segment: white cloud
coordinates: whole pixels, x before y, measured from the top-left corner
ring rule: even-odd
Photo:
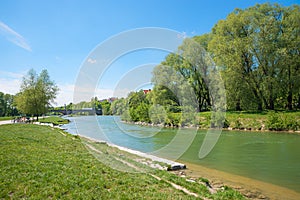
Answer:
[[[31,47],[30,46],[27,42],[24,37],[12,29],[7,25],[4,23],[0,21],[0,33],[2,33],[6,38],[6,39],[10,41],[16,45],[28,51],[32,51]]]
[[[74,85],[70,84],[67,84],[63,85],[58,85],[59,89],[59,90],[56,100],[55,98],[55,102],[54,106],[63,106],[64,104],[68,104],[72,102],[73,102],[73,97]]]
[[[97,60],[96,59],[88,58],[87,62],[91,64],[93,64],[97,63]]]
[[[1,76],[0,79],[0,91],[6,93],[11,94],[15,94],[19,92],[22,79],[26,72],[17,73],[13,72],[4,71],[0,71]]]
[[[7,94],[14,94],[18,93],[20,88],[21,82],[21,80],[19,79],[14,79],[0,78],[0,91]]]
[[[120,89],[116,89],[114,92],[114,93],[113,97],[119,97],[117,98],[127,97],[130,92],[134,90],[131,90],[127,88],[122,88],[124,89],[118,88]]]
[[[114,91],[111,89],[104,89],[98,88],[100,89],[96,89],[95,94],[96,97],[97,95],[98,99],[104,99],[108,98],[113,97]]]

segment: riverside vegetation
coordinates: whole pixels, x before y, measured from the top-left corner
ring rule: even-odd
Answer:
[[[245,199],[240,193],[225,186],[221,189],[212,194],[205,185],[206,179],[198,179],[188,183],[186,179],[164,171],[151,169],[150,173],[128,173],[115,170],[102,163],[97,160],[97,156],[101,156],[127,168],[137,169],[137,167],[149,168],[150,167],[136,162],[137,156],[119,150],[102,143],[92,141],[62,132],[61,130],[49,127],[27,124],[15,124],[11,125],[0,125],[0,132],[1,142],[0,149],[1,168],[0,185],[1,189],[0,194],[0,198],[24,199],[29,198],[43,199],[48,198],[65,198],[76,199],[80,198],[89,199],[193,199],[201,198],[206,199]],[[94,151],[94,156],[89,152],[83,143],[90,145]],[[183,187],[186,191],[182,192]]]

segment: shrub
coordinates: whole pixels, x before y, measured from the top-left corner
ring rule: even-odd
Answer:
[[[266,123],[267,128],[270,130],[280,131],[285,130],[285,129],[282,118],[278,113],[271,113],[268,117]]]
[[[166,124],[170,126],[179,126],[179,124],[181,120],[181,113],[168,113],[167,115]]]
[[[289,130],[299,130],[299,127],[300,125],[294,117],[288,116],[283,113],[282,114],[276,113],[271,113],[267,119],[266,124],[267,128],[270,130],[280,131]]]
[[[234,127],[234,128],[239,129],[243,128],[242,127],[242,124],[238,118],[235,122]]]

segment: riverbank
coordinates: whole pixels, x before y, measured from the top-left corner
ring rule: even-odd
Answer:
[[[235,130],[246,131],[269,132],[283,132],[300,133],[300,111],[281,111],[283,112],[267,111],[258,112],[246,111],[235,112],[233,111],[227,111],[225,114],[225,119],[223,130]],[[132,123],[137,125],[148,126],[154,126],[168,128],[185,128],[206,130],[211,128],[211,112],[202,112],[197,114],[194,118],[189,120],[194,122],[188,122],[182,123],[181,117],[181,113],[172,113],[171,117],[175,119],[168,119],[163,123],[155,124],[157,123],[139,121],[135,122],[127,121],[122,122],[128,123]]]
[[[28,124],[11,124],[0,126],[0,160],[1,158],[0,170],[3,172],[0,178],[0,198],[35,198],[39,199],[52,198],[65,198],[76,199],[80,198],[89,199],[117,199],[121,198],[132,199],[140,199],[144,198],[151,199],[230,199],[231,196],[237,199],[244,199],[242,195],[226,186],[217,191],[211,192],[201,179],[194,180],[186,178],[181,178],[164,170],[157,170],[145,164],[149,159],[134,155],[103,143],[81,138],[51,127]],[[104,163],[107,162],[127,171],[117,170]],[[145,173],[137,173],[142,169],[150,169]],[[136,173],[128,173],[129,169]],[[106,162],[99,162],[99,158]],[[158,164],[157,160],[152,164]]]
[[[209,168],[184,161],[180,161],[185,163],[188,167],[188,168],[185,172],[187,176],[195,177],[196,178],[201,177],[205,177],[210,180],[211,185],[216,188],[220,187],[220,185],[227,185],[242,193],[246,197],[250,199],[262,199],[283,200],[281,199],[290,200],[296,200],[300,199],[300,193],[293,190],[265,182],[237,175],[230,173],[228,173],[214,169]]]
[[[107,143],[109,142],[97,140],[93,138],[87,137],[83,135],[78,135],[83,141],[87,141],[91,142],[96,143],[107,145],[111,147],[116,148],[122,151],[128,152],[128,153],[136,155],[140,157],[152,160],[152,161],[158,163],[162,163],[160,164],[155,164],[151,162],[150,164],[146,162],[145,163],[146,165],[150,165],[150,167],[151,167],[163,170],[168,170],[170,171],[176,168],[179,169],[184,169],[187,167],[182,163],[176,162],[174,161],[159,157],[149,154],[131,149],[121,146],[116,145],[112,143]]]

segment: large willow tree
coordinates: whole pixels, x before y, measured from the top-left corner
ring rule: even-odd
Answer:
[[[25,114],[36,116],[38,121],[38,116],[47,113],[48,109],[53,101],[56,97],[58,90],[58,88],[52,80],[51,81],[47,70],[43,70],[38,76],[35,71],[36,70],[31,69],[28,73],[23,79],[21,86],[20,92],[16,95],[15,100],[16,105],[18,110]]]
[[[290,7],[282,7],[276,4],[259,4],[244,10],[238,9],[228,15],[226,19],[218,22],[214,27],[208,43],[208,51],[211,52],[214,59],[218,65],[224,67],[224,77],[226,81],[227,95],[227,100],[229,107],[233,107],[237,110],[244,109],[249,109],[252,105],[256,105],[256,109],[260,110],[264,109],[287,108],[291,110],[296,106],[300,106],[300,81],[300,57],[299,53],[300,39],[300,7],[295,5]]]

